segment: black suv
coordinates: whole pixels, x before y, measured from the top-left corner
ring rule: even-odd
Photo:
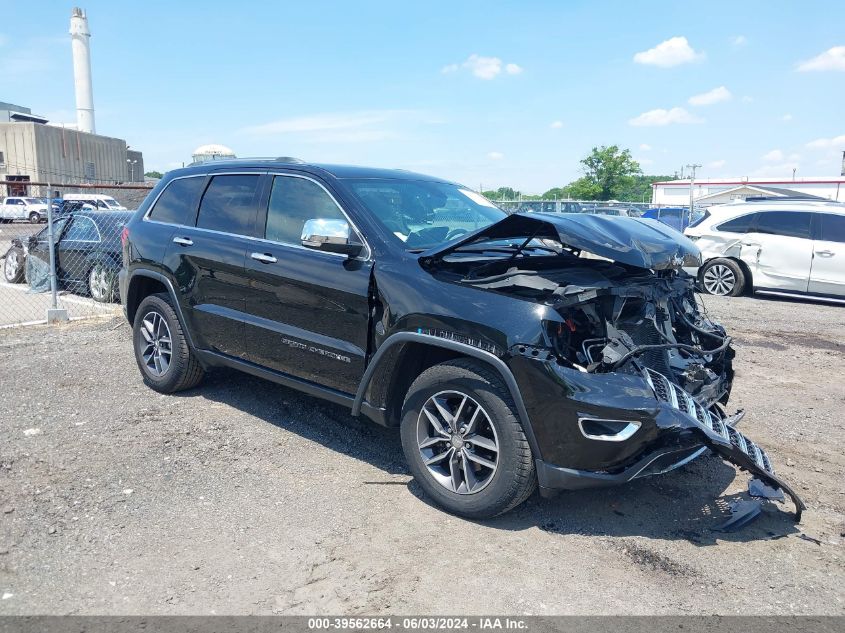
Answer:
[[[411,472],[428,495],[448,511],[477,519],[503,513],[525,500],[538,484],[542,493],[620,483],[674,469],[710,449],[791,496],[799,514],[804,504],[773,472],[767,454],[733,427],[742,415],[725,411],[733,377],[730,338],[698,308],[691,278],[680,268],[700,264],[696,245],[658,222],[577,214],[507,214],[475,192],[452,182],[403,171],[307,164],[291,159],[210,162],[170,172],[159,182],[124,230],[120,293],[127,319],[132,323],[136,361],[147,385],[165,394],[195,386],[210,367],[232,367],[340,404],[380,424],[397,427]]]

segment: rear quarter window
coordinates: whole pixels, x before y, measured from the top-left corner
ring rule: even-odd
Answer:
[[[757,213],[750,213],[722,223],[715,228],[720,232],[739,233],[747,233],[753,225]]]
[[[203,175],[176,179],[170,182],[158,198],[149,214],[149,218],[156,221],[173,224],[192,224],[192,215],[194,210],[205,179]]]

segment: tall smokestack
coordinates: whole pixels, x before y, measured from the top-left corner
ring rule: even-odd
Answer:
[[[75,91],[77,111],[77,129],[84,132],[95,133],[93,94],[91,75],[90,50],[90,34],[87,18],[83,8],[73,7],[70,22],[70,32],[72,44]]]

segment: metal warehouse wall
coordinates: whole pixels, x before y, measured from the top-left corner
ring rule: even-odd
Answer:
[[[52,126],[31,124],[36,141],[38,180],[59,179],[65,182],[107,182],[114,183],[128,181],[127,148],[125,140],[80,132]]]
[[[29,175],[34,181],[36,161],[36,146],[32,129],[35,124],[29,123],[0,123],[0,150],[3,154],[4,167],[0,167],[0,177],[7,175]]]

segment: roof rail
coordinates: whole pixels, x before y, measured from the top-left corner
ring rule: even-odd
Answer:
[[[280,156],[276,157],[242,157],[222,158],[200,161],[194,161],[187,166],[194,166],[204,164],[239,162],[260,161],[273,162],[277,162],[289,164],[307,164],[303,160],[293,157]]]
[[[805,195],[768,196],[750,196],[745,198],[745,202],[777,202],[782,201],[786,202],[791,201],[826,202],[837,202],[832,200],[809,194]]]

